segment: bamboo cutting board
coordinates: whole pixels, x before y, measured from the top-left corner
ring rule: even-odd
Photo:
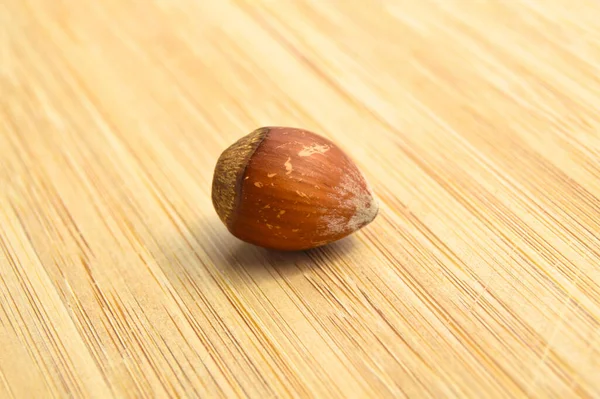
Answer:
[[[439,0],[435,1],[265,0],[3,0],[0,5],[1,59],[0,110],[0,398],[216,398],[223,397],[282,398],[600,398],[600,22],[600,4],[595,0]],[[322,248],[298,253],[279,253],[250,246],[233,238],[218,219],[210,200],[211,175],[219,153],[244,134],[263,125],[296,126],[320,133],[339,144],[361,167],[382,202],[376,221],[351,237]]]

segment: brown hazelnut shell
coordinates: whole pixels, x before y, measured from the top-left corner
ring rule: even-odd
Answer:
[[[213,204],[220,218],[232,234],[243,241],[262,247],[281,250],[304,250],[324,245],[348,236],[371,222],[378,214],[378,204],[365,178],[353,161],[331,141],[314,133],[301,129],[286,127],[262,127],[242,138],[224,151],[217,162],[213,179],[212,192]]]

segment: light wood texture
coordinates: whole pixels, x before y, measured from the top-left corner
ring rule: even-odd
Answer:
[[[0,4],[0,398],[164,398],[168,397],[427,398],[600,398],[600,3],[595,0],[440,0],[436,1],[262,0],[3,0]],[[322,134],[345,148],[369,178],[383,206],[373,224],[349,238],[320,249],[299,253],[271,252],[237,242],[219,221],[209,199],[213,168],[221,151],[241,136],[262,125],[299,126]]]

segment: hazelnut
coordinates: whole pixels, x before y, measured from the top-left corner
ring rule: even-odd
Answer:
[[[224,151],[217,162],[212,183],[212,200],[216,211],[222,221],[234,236],[246,242],[262,247],[281,250],[304,250],[324,245],[347,236],[373,221],[378,212],[378,204],[365,178],[354,163],[343,151],[330,141],[314,133],[301,129],[286,127],[262,127],[243,137]]]

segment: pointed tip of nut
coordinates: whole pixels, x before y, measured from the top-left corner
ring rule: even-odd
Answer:
[[[355,213],[348,223],[351,230],[356,231],[369,224],[375,219],[379,212],[379,205],[378,201],[373,192],[369,190],[368,199],[366,195],[365,199],[357,205],[355,209]]]
[[[368,194],[369,198],[359,210],[360,218],[361,221],[359,229],[369,224],[376,218],[379,213],[379,200],[375,194],[369,182],[366,177],[361,172]]]
[[[350,234],[371,223],[376,217],[379,211],[379,204],[367,179],[361,172],[357,170],[355,175],[344,175],[340,183],[338,194],[341,197],[346,198],[339,204],[344,208],[353,210],[350,217],[342,224],[334,224],[331,229],[332,232]]]
[[[231,219],[238,200],[237,195],[249,160],[260,145],[269,131],[269,128],[264,127],[255,130],[247,135],[243,137],[226,149],[219,158],[216,165],[212,185],[212,202],[221,220],[229,227]]]

